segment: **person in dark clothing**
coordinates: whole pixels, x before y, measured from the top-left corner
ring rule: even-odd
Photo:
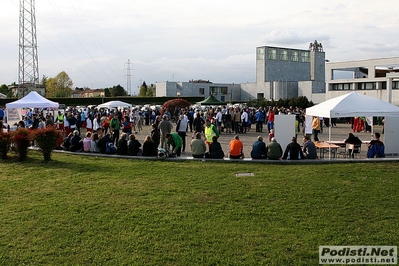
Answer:
[[[354,144],[355,146],[353,153],[359,153],[359,147],[361,146],[362,142],[359,138],[352,133],[350,133],[349,132],[348,137],[344,142],[348,144]],[[352,150],[350,149],[348,150],[349,154],[352,154]]]
[[[112,140],[110,136],[110,133],[108,133],[103,136],[103,137],[99,139],[98,144],[99,150],[100,148],[100,153],[105,154],[106,152],[106,145],[108,142],[112,142]]]
[[[296,137],[292,137],[292,139],[291,143],[288,144],[286,148],[283,156],[282,159],[296,160],[305,158],[305,157],[302,151],[301,147],[297,142]]]
[[[362,144],[362,141],[356,136],[352,133],[350,133],[349,132],[348,137],[344,142],[350,144],[356,144],[354,145],[360,144],[358,145]]]
[[[127,134],[126,133],[122,133],[120,138],[117,143],[117,155],[128,155],[128,146],[126,138],[127,138]]]
[[[134,134],[130,134],[129,136],[128,147],[128,155],[132,156],[136,156],[141,155],[142,151],[140,148],[141,147],[141,143],[139,143],[138,139],[137,141]]]
[[[259,136],[258,136],[256,141],[254,142],[252,146],[251,157],[253,159],[265,159],[266,157],[266,145],[263,141],[263,137]]]
[[[70,143],[71,141],[70,149],[68,149],[72,152],[78,152],[83,150],[83,143],[78,130],[75,130],[73,133],[73,138],[72,136]]]
[[[304,136],[303,141],[303,154],[304,154],[306,159],[316,159],[317,157],[317,153],[315,144],[312,142],[308,136]]]
[[[152,141],[151,136],[149,136],[147,135],[143,144],[143,151],[142,156],[157,156],[157,148],[156,144]]]
[[[209,147],[209,157],[215,159],[223,159],[224,157],[224,152],[222,149],[221,145],[218,141],[218,137],[214,136],[213,135],[212,142]]]
[[[153,141],[155,146],[158,147],[160,142],[160,131],[157,125],[157,124],[153,123],[155,124],[152,124],[152,129],[150,133],[150,136],[152,140]]]
[[[71,140],[73,136],[73,135],[72,131],[63,142],[61,146],[64,149],[62,150],[69,151],[71,144]]]

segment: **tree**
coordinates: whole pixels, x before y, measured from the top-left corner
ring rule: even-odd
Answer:
[[[105,88],[104,91],[104,96],[106,97],[110,97],[111,96],[110,89],[109,88]]]
[[[46,83],[46,95],[49,97],[70,97],[72,90],[73,82],[65,71],[61,71],[56,77],[52,78],[47,78]]]
[[[13,97],[13,93],[11,89],[9,89],[9,87],[5,84],[4,84],[0,86],[0,93],[1,93],[7,96],[8,98]]]
[[[139,97],[146,97],[147,95],[148,85],[147,87],[145,80],[142,85],[140,87]]]
[[[126,91],[122,86],[118,84],[117,86],[113,86],[113,87],[109,89],[110,95],[112,97],[123,96],[127,96],[127,92]]]
[[[162,105],[161,110],[161,116],[167,110],[173,115],[176,109],[186,108],[190,106],[190,104],[187,100],[183,99],[179,98],[181,99],[174,99],[167,101]]]
[[[47,86],[46,85],[48,78],[47,76],[43,75],[41,81],[41,85]]]
[[[147,91],[146,96],[149,97],[155,97],[156,93],[156,88],[154,84],[151,84],[150,87],[147,88]]]

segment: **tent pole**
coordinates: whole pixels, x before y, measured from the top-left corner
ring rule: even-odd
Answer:
[[[329,160],[331,160],[331,127],[332,129],[331,124],[331,116],[329,119],[329,125],[328,129],[329,133]]]

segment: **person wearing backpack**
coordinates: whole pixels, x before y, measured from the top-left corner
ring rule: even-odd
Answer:
[[[100,153],[105,154],[106,152],[107,143],[111,143],[112,141],[112,139],[110,137],[110,133],[106,133],[104,136],[99,139],[98,144],[98,148],[100,149]]]

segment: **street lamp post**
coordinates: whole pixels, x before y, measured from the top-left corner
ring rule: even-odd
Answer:
[[[178,100],[180,97],[181,93],[179,92],[177,92],[177,94]]]

